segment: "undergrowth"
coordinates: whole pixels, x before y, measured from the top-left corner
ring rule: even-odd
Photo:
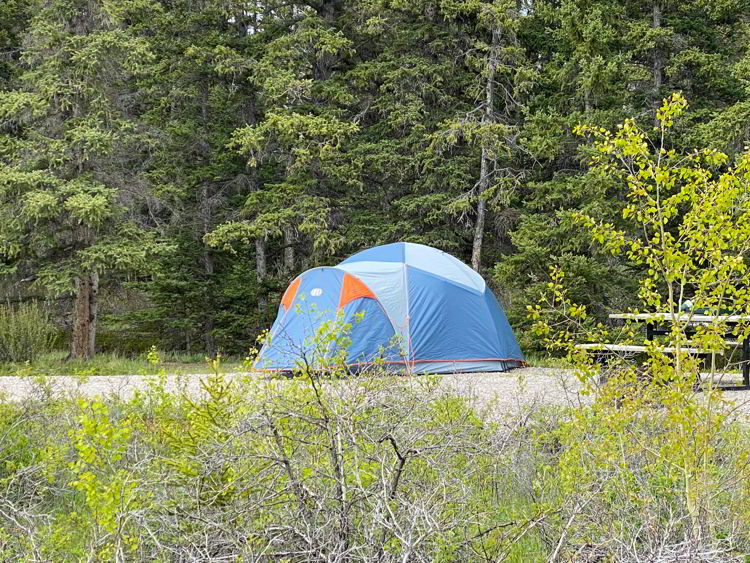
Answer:
[[[149,362],[147,355],[131,357],[108,353],[97,354],[92,360],[66,360],[67,351],[56,351],[40,355],[29,362],[0,362],[0,376],[46,375],[50,376],[57,375],[71,376],[76,375],[92,376],[103,375],[153,375],[164,371],[169,374],[204,374],[210,372],[210,368],[202,357],[194,355],[184,355],[173,352],[159,352],[159,362]],[[229,358],[223,361],[228,371],[239,371],[243,369],[243,362],[241,358]]]
[[[507,427],[474,411],[466,399],[444,389],[434,377],[395,378],[376,371],[353,380],[339,377],[343,372],[303,374],[284,380],[224,376],[218,360],[209,365],[214,372],[202,378],[202,395],[166,391],[163,369],[143,392],[126,401],[115,398],[52,398],[44,377],[35,378],[35,393],[22,403],[0,404],[0,560],[64,560],[169,561],[175,560],[312,561],[541,561],[550,549],[542,528],[558,523],[556,487],[521,485],[541,469],[543,460],[553,461],[549,453],[531,453],[530,420]],[[515,464],[519,459],[532,461],[522,469]]]

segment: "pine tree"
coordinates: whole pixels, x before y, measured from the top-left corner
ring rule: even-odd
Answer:
[[[251,3],[169,0],[160,3],[160,9],[139,22],[139,33],[149,43],[154,59],[140,84],[148,99],[143,119],[159,136],[153,147],[147,174],[153,184],[154,208],[161,232],[175,244],[175,251],[160,262],[158,275],[138,286],[148,293],[155,307],[134,316],[134,320],[150,327],[166,346],[193,350],[198,349],[212,355],[219,349],[236,351],[240,345],[227,342],[226,333],[241,340],[244,349],[251,339],[247,326],[259,329],[257,318],[244,318],[240,324],[222,322],[248,312],[248,304],[257,299],[257,285],[236,278],[236,268],[247,266],[242,256],[228,256],[206,243],[203,238],[224,221],[239,217],[238,210],[249,193],[255,189],[255,175],[246,169],[243,159],[227,147],[234,129],[255,118],[254,87],[249,81],[250,65],[257,42],[253,26],[262,16]]]
[[[21,51],[21,36],[28,22],[30,12],[28,3],[21,0],[7,0],[0,5],[0,90],[12,87],[13,79],[17,77],[20,69],[18,64]]]
[[[143,156],[139,149],[139,127],[132,118],[138,99],[131,89],[131,82],[151,56],[144,41],[132,35],[127,25],[129,2],[88,2],[77,0],[54,0],[33,5],[33,16],[24,37],[23,68],[19,88],[0,94],[0,119],[20,131],[16,140],[4,143],[0,179],[0,249],[6,262],[11,259],[40,285],[57,294],[73,290],[74,303],[70,358],[91,358],[95,351],[100,276],[108,272],[146,268],[153,248],[131,212],[137,204],[127,187]]]
[[[480,93],[474,107],[444,124],[446,129],[434,136],[438,150],[463,142],[480,150],[478,179],[471,188],[456,200],[456,207],[474,205],[475,217],[472,240],[471,265],[476,271],[480,270],[488,206],[494,206],[496,211],[502,211],[502,205],[507,205],[509,193],[516,189],[527,172],[521,148],[517,142],[522,128],[525,105],[535,74],[518,39],[518,32],[524,18],[515,1],[467,2],[462,8],[462,12],[474,18],[476,22],[473,32],[477,37],[474,41],[479,54],[467,56],[465,64],[475,72],[474,85],[469,91]]]
[[[285,277],[296,275],[298,261],[296,254],[301,249],[304,255],[331,253],[340,244],[330,228],[334,194],[356,181],[349,163],[340,150],[358,128],[357,124],[347,120],[345,105],[351,95],[335,74],[346,66],[352,43],[337,26],[344,5],[325,1],[315,5],[294,4],[275,11],[276,18],[270,24],[265,18],[261,31],[266,39],[263,51],[252,68],[253,82],[257,89],[258,118],[233,132],[231,145],[240,154],[245,156],[257,180],[257,188],[247,199],[244,209],[250,223],[229,226],[223,231],[230,236],[234,228],[243,233],[248,227],[253,231],[257,250],[262,250],[268,238],[279,240],[283,250],[281,267]]]
[[[348,151],[361,185],[349,190],[342,199],[348,220],[341,225],[341,232],[350,252],[375,244],[406,240],[433,245],[453,252],[466,259],[470,256],[472,231],[464,196],[477,181],[480,165],[480,151],[477,146],[445,142],[446,123],[471,112],[481,89],[469,57],[475,37],[470,31],[477,26],[477,10],[463,5],[437,5],[426,0],[406,4],[384,2],[360,3],[353,6],[355,26],[354,44],[363,46],[357,54],[358,62],[343,77],[353,88],[355,99],[351,112],[360,128]]]

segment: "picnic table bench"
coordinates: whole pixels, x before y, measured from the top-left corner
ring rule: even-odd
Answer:
[[[743,322],[750,322],[750,316],[725,314],[712,315],[683,312],[673,315],[669,313],[616,313],[608,315],[610,319],[645,321],[646,325],[646,341],[653,341],[654,337],[670,334],[671,330],[660,326],[672,321],[685,322],[690,326],[710,324],[717,322],[726,323],[730,329]],[[577,345],[575,348],[589,350],[599,350],[608,352],[641,353],[647,350],[647,346],[635,345],[625,345],[605,343],[587,343]],[[733,340],[725,341],[729,346],[741,346],[742,352],[742,358],[743,388],[750,388],[750,339],[745,338],[740,341]],[[693,355],[707,355],[713,352],[688,345],[680,349],[686,353]],[[666,353],[676,353],[676,347],[668,346],[661,349]],[[688,328],[685,332],[688,336],[696,332]],[[723,352],[714,352],[718,355],[723,355]]]
[[[602,350],[616,352],[630,352],[635,353],[644,352],[647,350],[647,346],[637,345],[624,345],[604,343],[588,343],[575,345],[579,349]],[[690,347],[682,347],[681,350],[686,353],[696,355],[706,352],[698,348]],[[666,353],[676,353],[676,347],[665,347],[661,350]],[[717,353],[720,355],[723,353],[719,352]]]

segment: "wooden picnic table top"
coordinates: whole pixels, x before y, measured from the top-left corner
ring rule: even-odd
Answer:
[[[750,321],[750,315],[716,315],[694,314],[682,312],[677,315],[677,320],[701,323],[708,323],[716,321],[735,323]],[[609,315],[609,319],[640,320],[672,320],[673,317],[671,313],[614,313]]]
[[[587,343],[574,346],[579,349],[590,350],[604,350],[614,352],[646,352],[648,348],[642,345],[628,345],[604,343]],[[698,355],[707,351],[696,347],[682,346],[680,350],[684,353]],[[663,353],[675,353],[678,348],[671,346],[660,348]],[[723,355],[723,351],[717,351],[717,355]]]

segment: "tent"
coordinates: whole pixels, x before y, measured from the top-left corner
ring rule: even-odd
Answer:
[[[406,370],[413,373],[440,373],[490,371],[504,371],[524,364],[523,357],[503,310],[481,276],[453,256],[431,247],[412,243],[394,243],[364,250],[333,267],[314,268],[303,273],[291,282],[281,301],[276,319],[256,361],[256,368],[287,371],[305,362],[313,366],[335,353],[346,353],[346,364],[353,369],[380,361],[395,370]],[[324,339],[315,333],[330,335]]]

